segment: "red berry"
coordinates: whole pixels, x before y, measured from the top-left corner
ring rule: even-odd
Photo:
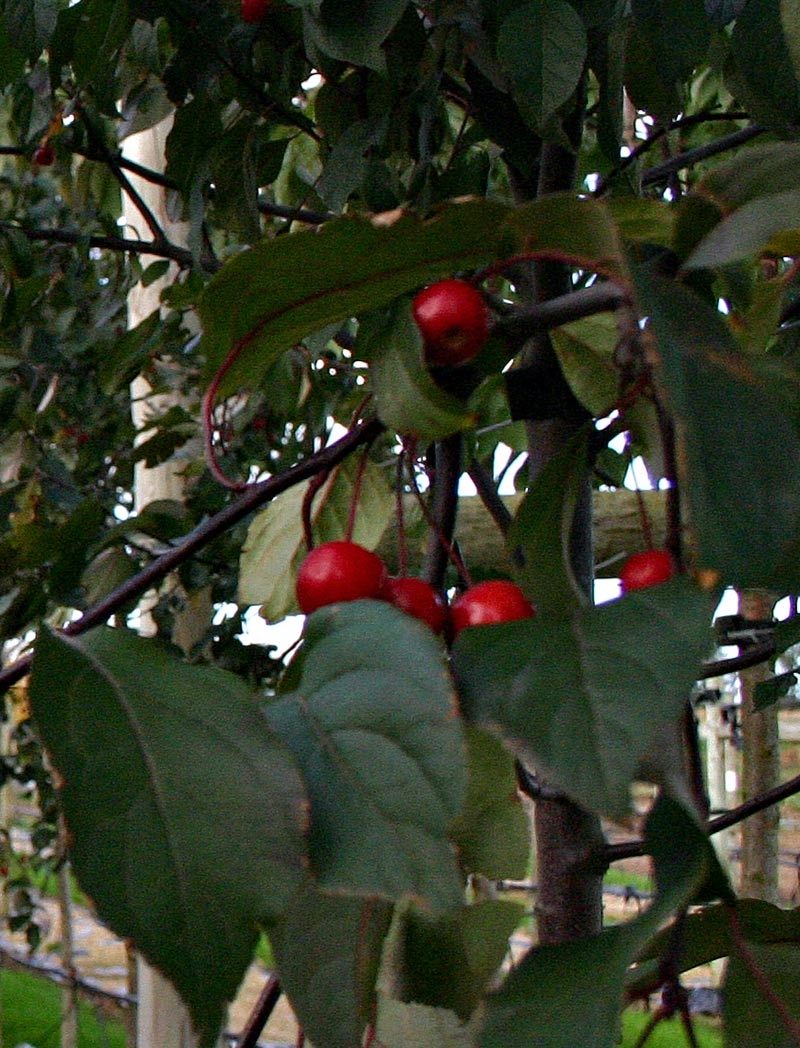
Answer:
[[[466,627],[502,623],[535,617],[535,610],[517,585],[507,580],[489,580],[474,585],[459,596],[454,602],[450,610],[453,637]]]
[[[377,554],[354,542],[345,540],[328,542],[311,550],[300,566],[296,581],[296,597],[302,613],[309,614],[320,607],[339,602],[370,598],[379,599],[386,576],[386,569],[382,560]]]
[[[48,144],[44,144],[38,148],[34,153],[33,158],[34,163],[38,166],[51,166],[55,160],[55,154],[53,148]]]
[[[241,0],[241,16],[244,21],[253,24],[259,23],[265,19],[270,4],[270,0]]]
[[[620,578],[623,592],[646,588],[659,584],[671,578],[674,573],[674,564],[671,554],[665,550],[652,549],[633,554],[623,565]]]
[[[473,285],[463,280],[454,278],[440,281],[425,288],[415,296],[412,307],[413,315],[424,340],[426,361],[434,365],[456,365],[466,362],[477,354],[487,339],[489,327],[489,314],[482,295]]]
[[[447,617],[447,607],[442,597],[431,584],[420,578],[412,577],[391,577],[386,580],[381,594],[384,599],[408,614],[422,620],[436,633],[441,633],[444,629]]]

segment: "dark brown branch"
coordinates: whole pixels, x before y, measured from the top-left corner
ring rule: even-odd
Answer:
[[[738,147],[763,133],[764,129],[757,124],[753,124],[709,143],[678,155],[663,163],[647,170],[642,174],[642,187],[651,186],[663,181],[671,175],[685,168],[691,167],[711,157]]]
[[[273,973],[268,978],[240,1036],[236,1043],[236,1048],[255,1048],[258,1043],[258,1038],[277,1004],[282,992],[280,981],[277,975]]]
[[[352,430],[339,440],[283,473],[250,486],[234,501],[203,522],[182,540],[86,611],[63,630],[66,635],[77,636],[107,622],[109,618],[162,581],[182,564],[210,543],[283,492],[322,471],[328,470],[343,460],[359,447],[375,439],[383,430],[382,422],[372,418]],[[0,695],[29,672],[33,656],[25,655],[0,672]]]
[[[612,282],[598,281],[588,287],[569,292],[548,300],[516,308],[496,321],[495,329],[514,341],[526,339],[579,319],[602,312],[613,311],[628,303],[623,289]]]
[[[800,775],[791,780],[746,801],[731,810],[710,820],[707,824],[707,831],[710,836],[740,823],[749,817],[773,805],[784,801],[800,792]],[[646,854],[644,842],[639,839],[606,846],[606,855],[609,863],[617,862],[625,859],[640,857]]]
[[[7,229],[21,233],[30,240],[72,246],[83,244],[107,250],[137,254],[149,254],[174,261],[182,268],[190,268],[194,262],[191,252],[168,242],[157,243],[105,235],[88,235],[70,230],[50,228],[31,228],[8,222],[0,222],[0,229]]]

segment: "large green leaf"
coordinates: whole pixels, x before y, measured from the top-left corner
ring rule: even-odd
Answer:
[[[351,1048],[362,1043],[366,1026],[376,1020],[375,986],[383,942],[389,929],[392,907],[386,900],[320,892],[307,884],[299,893],[284,917],[270,932],[270,940],[277,959],[282,985],[306,1034],[318,1048]]]
[[[400,18],[406,6],[406,0],[324,0],[315,6],[317,10],[314,16],[306,9],[307,27],[314,42],[324,53],[347,63],[379,69],[383,68],[385,61],[380,45]]]
[[[439,642],[425,625],[383,602],[360,601],[321,608],[308,619],[303,647],[289,670],[284,692],[266,711],[269,722],[292,750],[304,774],[311,801],[309,837],[313,870],[322,887],[395,899],[409,892],[436,907],[456,906],[463,892],[454,849],[446,834],[462,803],[467,773],[463,730],[455,714],[453,690]]]
[[[570,565],[570,543],[576,506],[590,474],[589,446],[594,430],[592,425],[587,425],[545,466],[527,492],[516,513],[507,536],[507,545],[512,554],[522,550],[524,564],[517,572],[527,594],[539,613],[548,616],[566,616],[584,601]]]
[[[731,158],[723,161],[706,174],[696,185],[695,191],[713,201],[724,211],[734,210],[761,197],[771,196],[800,188],[800,143],[783,141],[755,144]]]
[[[185,665],[162,645],[140,639],[130,631],[101,629],[80,642],[44,633],[39,642],[30,683],[33,714],[60,780],[60,793],[71,843],[70,852],[77,878],[111,931],[128,940],[175,984],[207,1046],[216,1043],[225,1003],[233,997],[256,948],[258,921],[279,917],[305,873],[304,800],[301,781],[289,753],[267,728],[254,697],[239,679],[222,671]]]
[[[497,42],[497,54],[499,63],[511,82],[513,96],[523,114],[533,128],[541,131],[559,107],[567,101],[575,90],[582,74],[587,54],[587,38],[583,21],[572,6],[564,0],[530,0],[509,14],[500,26]]]
[[[662,79],[667,83],[682,80],[704,61],[710,38],[710,29],[703,3],[699,0],[632,0],[632,11],[638,27],[647,36],[655,64]]]
[[[466,1022],[478,1006],[491,981],[496,978],[508,953],[509,939],[524,917],[524,906],[508,900],[490,899],[463,906],[446,915],[434,915],[412,904],[399,908],[386,948],[381,974],[381,988],[395,999],[453,1011]]]
[[[547,622],[534,620],[463,630],[453,649],[453,665],[465,716],[494,730],[554,783],[588,809],[619,816],[629,813],[629,785],[643,759],[649,761],[684,706],[710,642],[709,626],[712,607],[709,598],[681,578],[594,608],[583,608],[565,619]]]
[[[731,36],[731,53],[735,61],[735,88],[755,119],[782,130],[790,129],[800,116],[800,93],[793,63],[786,41],[781,16],[781,0],[748,0],[737,20]]]
[[[527,873],[531,850],[530,821],[520,799],[513,760],[497,737],[472,727],[467,731],[469,776],[466,799],[462,811],[451,830],[451,836],[457,845],[462,868],[490,879],[522,879]]]
[[[497,255],[502,222],[508,210],[483,200],[449,206],[428,222],[406,216],[386,225],[360,218],[347,218],[329,222],[319,233],[306,232],[265,241],[232,259],[205,289],[198,303],[204,331],[202,345],[210,377],[232,351],[236,357],[226,376],[223,391],[258,379],[281,352],[316,330],[368,309],[377,308],[429,281],[462,269],[486,263]]]
[[[607,928],[599,935],[532,949],[488,1003],[485,1024],[480,1040],[481,1048],[571,1048],[613,1048],[619,1037],[619,1019],[626,972],[648,940],[674,911],[689,901],[714,871],[716,860],[707,839],[682,809],[668,802],[658,805],[650,819],[650,852],[654,855],[659,894],[645,913],[630,922]],[[680,865],[669,862],[670,853],[680,854]]]
[[[359,333],[358,346],[368,346],[377,413],[389,430],[429,442],[441,439],[474,423],[475,419],[464,403],[435,383],[424,364],[421,334],[412,317],[409,303],[404,301],[399,307],[368,319]]]
[[[683,287],[649,276],[638,283],[643,312],[649,315],[655,339],[652,351],[658,363],[657,378],[676,419],[683,469],[682,492],[687,502],[699,566],[719,572],[722,582],[739,587],[771,587],[790,593],[800,582],[800,379],[795,371],[774,360],[741,353],[719,313]]]
[[[531,254],[558,259],[596,271],[623,284],[627,282],[625,251],[619,227],[609,206],[603,201],[567,193],[550,195],[517,208],[506,218],[506,226],[518,240],[520,249]]]
[[[797,213],[800,206],[800,188],[753,199],[722,219],[700,242],[684,263],[685,268],[717,267],[747,258],[763,251],[772,251],[779,254],[800,253],[800,218]]]
[[[796,1032],[800,1026],[800,941],[796,937],[791,941],[767,943],[746,943],[747,960],[734,950],[727,966],[724,991],[725,1048],[750,1048],[754,1045],[768,1045],[772,1048],[796,1048],[798,1041]],[[769,987],[771,1000],[764,993],[764,985]],[[793,1028],[788,1025],[785,1016],[790,1018]]]

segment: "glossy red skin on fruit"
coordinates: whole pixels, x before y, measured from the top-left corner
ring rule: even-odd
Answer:
[[[379,599],[386,576],[386,569],[382,560],[377,554],[354,542],[342,540],[324,543],[310,551],[300,566],[296,581],[296,597],[302,613],[309,614],[318,608],[335,603],[364,599]]]
[[[382,590],[382,598],[408,614],[423,621],[436,633],[441,633],[444,629],[447,619],[447,607],[441,595],[425,580],[414,577],[389,577]]]
[[[633,555],[624,564],[620,575],[622,590],[626,593],[634,590],[643,589],[666,581],[674,575],[674,565],[671,554],[665,550],[646,550]]]
[[[453,637],[466,627],[495,624],[531,618],[535,616],[535,610],[517,585],[507,580],[488,580],[474,585],[459,596],[452,605],[450,611],[451,630]]]
[[[429,285],[415,296],[412,306],[413,315],[423,337],[427,362],[434,365],[456,365],[464,363],[476,355],[485,343],[489,329],[489,314],[481,293],[471,284],[463,280],[452,278]]]
[[[36,150],[33,156],[34,163],[39,166],[51,166],[55,160],[55,154],[53,148],[49,145],[43,145]]]
[[[263,21],[266,16],[269,6],[271,0],[241,0],[241,16],[243,21],[253,24]]]

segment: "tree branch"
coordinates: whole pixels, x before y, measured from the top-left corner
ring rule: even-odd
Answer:
[[[671,175],[684,168],[690,167],[720,153],[736,148],[763,133],[764,129],[757,124],[753,124],[709,143],[678,155],[644,172],[642,178],[642,187],[651,186],[660,182]]]
[[[383,424],[374,418],[356,427],[339,440],[281,474],[252,485],[215,515],[205,520],[186,537],[86,611],[62,631],[67,636],[77,636],[107,622],[109,618],[162,581],[182,564],[219,536],[282,493],[319,472],[330,469],[343,460],[359,447],[375,439],[383,430]],[[0,672],[0,695],[29,672],[33,655],[25,655]]]
[[[149,254],[174,261],[182,268],[189,268],[194,264],[194,259],[190,251],[168,242],[163,242],[159,244],[148,241],[103,235],[90,235],[63,229],[30,228],[13,223],[0,221],[0,229],[7,229],[21,233],[30,240],[73,246],[84,244],[102,249],[137,254]]]

